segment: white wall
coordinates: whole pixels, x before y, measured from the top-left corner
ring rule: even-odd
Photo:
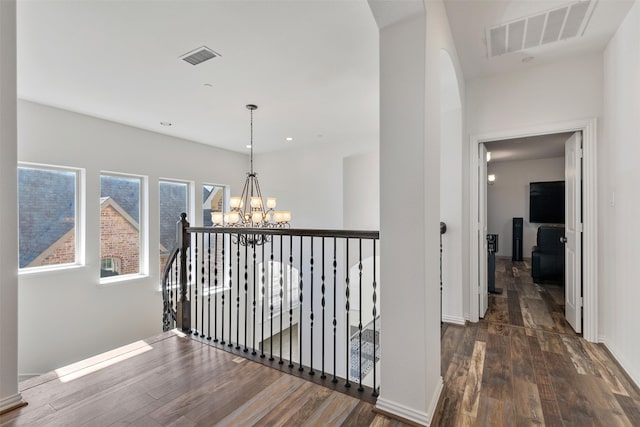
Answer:
[[[467,81],[468,129],[470,134],[481,135],[489,132],[523,128],[545,124],[595,117],[600,117],[602,110],[602,54],[594,54],[551,64],[527,67],[521,71],[499,74]]]
[[[529,222],[529,182],[564,180],[564,157],[557,158],[519,161],[488,162],[488,174],[496,174],[496,180],[494,184],[488,186],[488,234],[499,234],[499,247],[498,256],[512,256],[512,217],[524,217],[523,238],[523,255],[526,259],[531,257],[531,249],[536,243],[536,235],[539,224]]]
[[[17,151],[16,107],[16,1],[1,1],[0,6],[0,183],[0,236],[0,412],[13,407],[22,401],[18,393],[17,360],[18,281],[17,276],[18,255],[16,249],[18,241],[16,226],[17,222],[17,173],[16,169]]]
[[[340,229],[343,225],[343,158],[351,153],[348,149],[337,144],[322,143],[313,145],[304,145],[286,150],[255,155],[254,166],[259,178],[264,197],[270,196],[277,197],[278,210],[288,210],[292,212],[292,228],[315,228]]]
[[[380,187],[379,148],[376,144],[376,148],[368,152],[356,154],[343,158],[343,225],[345,229],[356,229],[379,230],[380,222]]]
[[[480,136],[495,132],[517,131],[523,129],[587,118],[602,117],[602,54],[592,54],[555,63],[530,66],[523,65],[523,70],[471,80],[466,83],[466,128],[470,135]],[[463,157],[467,160],[476,155],[476,150],[471,154],[469,145],[464,144]],[[465,315],[468,319],[469,307],[469,289],[465,289]],[[465,199],[469,200],[469,179],[465,179]],[[477,208],[463,206],[464,212],[469,212]],[[469,269],[469,264],[465,261],[465,267]]]
[[[640,214],[640,199],[638,195],[640,147],[640,128],[637,123],[640,116],[640,29],[640,4],[636,2],[605,50],[604,59],[604,117],[602,121],[603,136],[598,150],[599,206],[599,251],[598,274],[600,307],[599,326],[600,338],[640,386],[640,336],[635,329],[640,321],[638,306],[640,299],[640,287],[635,279],[640,252],[640,229],[637,225]]]
[[[18,160],[30,162],[85,168],[88,216],[86,226],[86,266],[43,273],[20,274],[19,282],[19,373],[25,375],[41,373],[136,340],[145,338],[161,332],[162,299],[157,289],[160,282],[157,249],[159,245],[158,220],[158,178],[169,178],[195,181],[197,198],[203,182],[229,184],[236,193],[240,191],[248,161],[247,156],[206,146],[143,130],[25,101],[18,101]],[[144,175],[148,177],[149,225],[149,276],[107,285],[99,285],[99,175],[102,170]],[[201,225],[199,214],[190,223]]]
[[[381,381],[384,385],[376,407],[422,424],[428,424],[441,390],[440,360],[439,295],[440,150],[440,48],[450,52],[459,71],[444,5],[439,1],[390,2],[369,0],[380,30],[381,89],[380,94],[381,122],[380,154],[381,248],[381,291],[382,331]],[[405,329],[407,324],[413,325],[411,337],[396,332]],[[411,341],[412,351],[405,352],[407,340]]]
[[[444,321],[461,324],[465,322],[463,306],[463,265],[460,261],[463,257],[463,247],[468,247],[468,243],[464,245],[464,226],[467,222],[462,210],[463,202],[463,164],[462,153],[463,141],[462,102],[456,69],[451,56],[445,49],[440,50],[440,69],[441,77],[440,100],[441,107],[440,124],[440,220],[446,223],[447,231],[442,237],[442,279],[443,285],[442,300],[442,315]]]

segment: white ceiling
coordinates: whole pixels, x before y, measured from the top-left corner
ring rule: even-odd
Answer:
[[[22,98],[240,152],[248,152],[249,131],[247,103],[255,103],[255,151],[264,152],[308,144],[347,144],[359,149],[377,144],[379,108],[378,31],[366,0],[229,0],[136,0],[120,1],[98,0],[18,0],[18,95]],[[570,3],[556,0],[444,0],[457,48],[466,78],[525,68],[603,49],[634,0],[598,0],[584,37],[488,59],[484,40],[487,27]],[[194,67],[177,58],[203,44],[222,55]],[[532,55],[536,60],[526,64],[520,59]],[[170,127],[161,126],[160,121],[173,123]]]
[[[484,143],[491,155],[491,163],[497,162],[531,160],[564,157],[565,143],[572,133],[563,133],[511,139],[487,142]]]
[[[485,30],[491,27],[576,2],[578,0],[444,0],[458,54],[466,78],[471,79],[496,73],[519,70],[568,58],[584,55],[588,53],[602,51],[635,0],[598,0],[582,37],[577,37],[495,57],[489,59],[486,44]],[[526,63],[521,61],[527,57],[533,57],[533,61]]]
[[[137,0],[122,1],[22,0],[18,2],[18,95],[22,98],[244,153],[249,140],[249,114],[244,104],[255,103],[260,107],[254,114],[255,150],[261,152],[283,149],[302,144],[332,143],[365,146],[376,144],[378,139],[378,31],[366,0],[312,1],[263,1]],[[203,44],[222,55],[194,67],[177,58]],[[173,123],[170,127],[160,126],[162,121]],[[285,137],[294,137],[294,142],[286,142]]]

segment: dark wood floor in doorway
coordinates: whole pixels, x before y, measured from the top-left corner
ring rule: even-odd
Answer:
[[[465,326],[447,325],[442,341],[442,370],[445,386],[436,417],[436,426],[509,426],[532,425],[561,426],[640,426],[640,392],[602,345],[589,343],[573,331],[564,319],[564,289],[557,285],[537,285],[532,282],[529,263],[498,258],[496,272],[496,286],[503,289],[503,294],[490,296],[488,313],[480,323]]]

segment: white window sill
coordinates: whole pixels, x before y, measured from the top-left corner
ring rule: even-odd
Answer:
[[[85,267],[85,265],[79,264],[62,264],[64,265],[59,265],[36,267],[30,267],[17,270],[19,276],[36,276],[68,271],[72,270],[76,270]]]
[[[99,282],[100,285],[108,286],[112,285],[116,285],[121,283],[134,281],[144,279],[148,279],[149,275],[142,274],[132,274],[117,276],[113,276],[106,278],[101,278]]]

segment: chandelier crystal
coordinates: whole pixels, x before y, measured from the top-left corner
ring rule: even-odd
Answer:
[[[214,227],[218,226],[253,228],[281,228],[288,227],[291,219],[291,211],[275,211],[276,205],[276,198],[268,197],[265,202],[262,196],[258,179],[253,167],[253,113],[258,107],[252,103],[245,106],[250,112],[250,170],[247,174],[241,195],[231,197],[229,202],[230,210],[224,213],[219,211],[210,213]],[[267,238],[262,238],[257,235],[242,235],[243,243],[258,244],[264,243]]]

